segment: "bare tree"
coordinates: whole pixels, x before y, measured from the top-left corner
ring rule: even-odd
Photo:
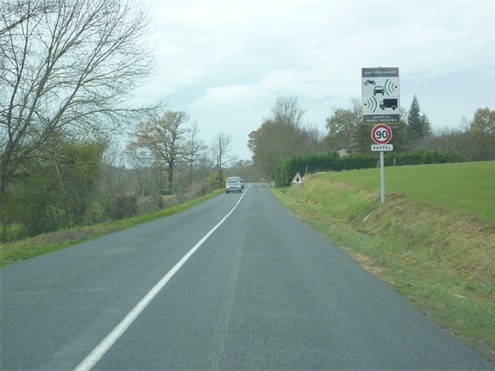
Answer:
[[[42,1],[33,0],[25,4],[21,2],[15,1],[4,1],[0,2],[2,11],[2,13],[0,13],[0,17],[2,21],[2,28],[0,28],[0,36],[5,33],[6,33],[15,28],[24,22],[31,18],[38,16],[47,10],[49,5]],[[27,5],[27,12],[21,10]]]
[[[187,161],[189,165],[189,183],[192,184],[193,172],[193,168],[195,163],[204,159],[207,155],[207,147],[204,142],[198,139],[198,132],[197,123],[195,119],[191,125],[191,129],[185,152]]]
[[[231,135],[223,133],[219,133],[214,139],[211,147],[211,151],[213,159],[218,169],[216,179],[217,187],[220,188],[223,181],[223,170],[222,166],[225,159],[226,155],[230,150],[231,143],[232,139]]]
[[[108,137],[111,132],[134,120],[139,110],[124,108],[123,100],[149,72],[152,54],[144,41],[149,23],[147,13],[141,10],[135,0],[0,0],[0,104],[1,192],[5,191],[11,179],[26,161],[35,156],[39,156],[54,143],[57,133],[69,133],[72,138],[93,136]]]
[[[162,189],[161,185],[158,189],[152,189],[151,183],[156,183],[160,185],[161,179],[159,179],[157,183],[152,181],[153,158],[149,157],[149,153],[146,149],[140,148],[133,145],[128,145],[125,151],[126,159],[132,169],[137,184],[137,188],[136,192],[140,195],[145,196],[155,193],[159,193]]]
[[[223,133],[219,133],[214,139],[211,148],[213,157],[219,169],[221,169],[227,153],[231,150],[230,149],[232,139],[231,135]]]
[[[172,193],[174,174],[174,169],[179,162],[183,161],[187,152],[185,142],[190,129],[184,125],[189,121],[190,117],[186,112],[174,111],[167,111],[162,117],[153,119],[139,124],[135,131],[131,135],[136,139],[129,144],[129,148],[137,147],[142,148],[147,150],[152,158],[161,163],[165,162],[167,164],[168,180],[168,194]]]
[[[298,99],[294,96],[290,96],[286,97],[278,97],[273,108],[272,106],[272,121],[276,124],[287,125],[291,126],[295,128],[299,128],[302,123],[302,119],[304,115],[305,111],[299,107]]]
[[[125,158],[121,148],[115,144],[107,148],[103,156],[102,163],[102,167],[100,177],[100,187],[106,195],[110,195],[121,194],[125,192],[129,186],[129,181],[126,179]]]

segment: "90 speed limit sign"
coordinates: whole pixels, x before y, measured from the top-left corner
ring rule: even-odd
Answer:
[[[382,124],[379,124],[374,126],[371,132],[371,136],[373,140],[376,144],[387,144],[392,138],[392,131],[390,127],[386,125]]]

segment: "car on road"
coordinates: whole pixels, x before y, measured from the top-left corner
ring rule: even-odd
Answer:
[[[227,194],[231,192],[237,192],[241,193],[243,188],[243,182],[242,182],[240,177],[238,176],[231,176],[233,177],[228,177],[226,180],[226,192]]]

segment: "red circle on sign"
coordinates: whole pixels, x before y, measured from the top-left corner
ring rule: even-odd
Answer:
[[[371,132],[371,136],[373,140],[376,144],[387,144],[392,138],[392,131],[390,127],[386,125],[382,124],[381,124],[374,126]]]

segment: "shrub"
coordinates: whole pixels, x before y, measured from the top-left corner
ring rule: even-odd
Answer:
[[[138,208],[137,205],[137,197],[134,195],[129,195],[122,194],[114,196],[114,197],[110,207],[109,213],[110,217],[114,220],[118,220],[135,216],[137,215]]]
[[[164,209],[165,206],[163,198],[159,193],[155,193],[150,196],[150,201],[154,211],[159,211],[163,209]]]
[[[102,222],[108,219],[108,215],[106,213],[106,205],[104,201],[100,200],[100,201],[95,200],[91,201],[85,212],[82,225],[89,225]]]
[[[27,236],[27,234],[26,227],[22,224],[9,224],[7,225],[2,225],[0,228],[0,242],[10,242],[18,240],[23,238]]]

